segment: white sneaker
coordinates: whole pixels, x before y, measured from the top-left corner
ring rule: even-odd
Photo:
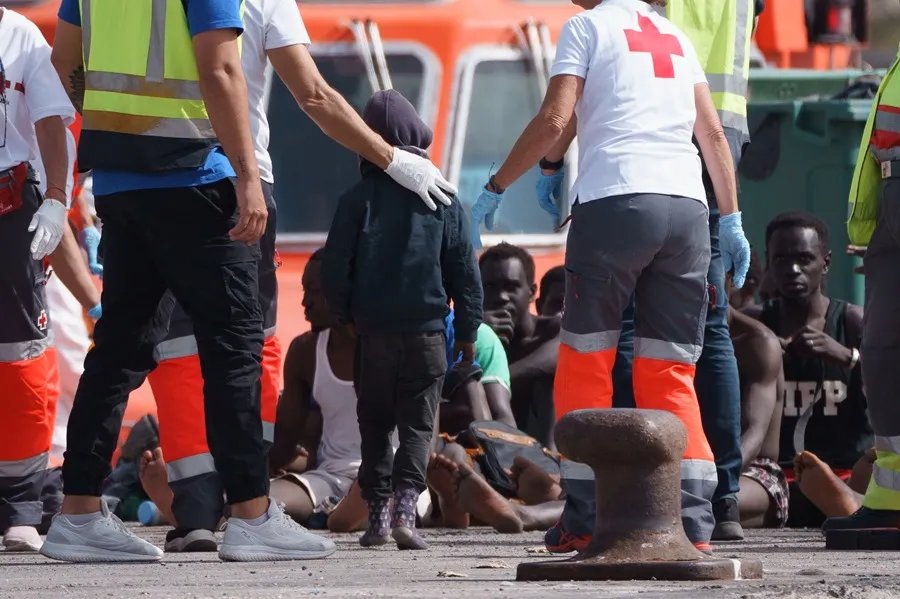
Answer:
[[[34,552],[39,551],[42,545],[41,537],[35,528],[31,526],[13,526],[8,529],[3,537],[3,546],[7,552]]]
[[[258,526],[250,525],[244,520],[232,517],[228,519],[223,542],[219,548],[219,557],[226,561],[274,561],[324,558],[335,552],[336,547],[332,540],[311,533],[284,513],[279,505],[271,501],[268,510],[268,520]]]
[[[41,549],[41,554],[49,558],[69,562],[144,562],[161,560],[163,553],[160,549],[131,532],[120,519],[110,513],[105,501],[101,500],[101,512],[88,522],[80,525],[73,524],[65,514],[58,514],[54,517],[45,541]]]

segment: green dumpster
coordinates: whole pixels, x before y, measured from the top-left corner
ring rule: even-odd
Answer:
[[[863,303],[864,288],[862,277],[852,271],[861,261],[846,255],[845,249],[848,243],[846,230],[847,198],[860,142],[872,100],[795,100],[780,102],[752,102],[748,108],[748,118],[752,141],[740,164],[739,175],[744,226],[751,244],[765,261],[765,229],[768,222],[780,212],[792,210],[804,210],[814,213],[827,224],[831,236],[832,264],[827,282],[829,295],[859,304]]]
[[[749,85],[749,97],[752,102],[762,102],[783,101],[814,96],[830,97],[841,92],[862,77],[878,77],[884,74],[884,70],[866,71],[856,69],[834,70],[791,69],[761,68],[750,70]]]

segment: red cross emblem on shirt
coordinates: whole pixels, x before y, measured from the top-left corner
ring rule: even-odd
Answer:
[[[41,310],[41,311],[37,320],[37,324],[38,328],[42,331],[46,330],[48,322],[47,314],[45,310]]]
[[[683,51],[677,36],[670,34],[662,34],[650,18],[639,14],[638,19],[638,30],[624,30],[630,52],[646,52],[651,54],[654,70],[655,78],[674,78],[674,64],[671,56],[684,56]]]

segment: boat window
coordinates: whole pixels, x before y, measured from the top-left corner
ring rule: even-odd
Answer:
[[[536,114],[542,99],[533,63],[520,52],[498,49],[470,56],[470,64],[460,69],[458,109],[450,155],[450,174],[458,184],[461,198],[467,206],[471,206],[492,172],[496,171],[527,124]],[[508,189],[495,219],[494,234],[509,235],[553,235],[556,222],[538,206],[535,193],[538,171],[536,167],[527,173]]]
[[[299,107],[290,93],[278,77],[273,74],[267,111],[271,130],[270,151],[272,155],[275,178],[275,196],[278,203],[278,229],[280,239],[290,241],[291,234],[318,234],[320,240],[329,229],[339,197],[359,179],[359,162],[357,156],[328,138]],[[373,92],[363,63],[351,44],[311,46],[311,52],[322,75],[357,111],[361,111]],[[418,51],[394,50],[388,42],[385,49],[387,63],[394,87],[416,106],[427,122],[432,123],[427,104],[434,105],[432,78],[440,75],[432,72],[435,67]]]

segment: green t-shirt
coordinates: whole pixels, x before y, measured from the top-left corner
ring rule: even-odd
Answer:
[[[488,325],[482,323],[477,330],[477,339],[475,343],[476,359],[483,372],[482,384],[497,383],[510,390],[510,375],[507,355],[500,339]]]

